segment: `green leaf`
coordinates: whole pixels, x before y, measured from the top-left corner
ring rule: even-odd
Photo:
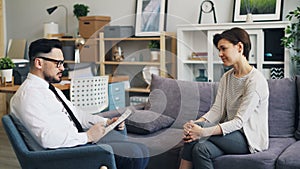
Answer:
[[[0,59],[0,69],[11,69],[15,67],[15,65],[11,59],[12,58],[7,57],[3,57],[1,58]]]

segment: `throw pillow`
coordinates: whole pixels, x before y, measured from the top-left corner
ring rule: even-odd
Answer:
[[[149,134],[157,131],[164,128],[171,126],[174,121],[174,119],[170,117],[148,110],[134,110],[134,112],[130,117],[125,120],[126,127],[128,131],[129,132],[137,134]]]
[[[176,120],[173,125],[173,127],[178,127],[182,128],[182,125],[189,120],[198,118],[208,111],[214,101],[218,85],[218,83],[208,82],[199,82],[185,81],[167,78],[161,77],[153,74],[151,82],[151,91],[149,97],[149,101],[146,106],[144,110],[150,110],[155,112],[162,113],[163,115],[171,117]]]
[[[296,83],[294,79],[289,78],[286,78],[282,79],[268,79],[269,91],[269,133],[270,137],[293,137],[295,129],[295,121],[296,103],[297,99],[296,95]]]
[[[167,101],[167,97],[163,91],[158,89],[154,89],[149,95],[149,99],[148,99],[150,104],[148,105],[150,105],[148,110],[150,110],[158,113],[163,114],[163,113],[166,108]]]

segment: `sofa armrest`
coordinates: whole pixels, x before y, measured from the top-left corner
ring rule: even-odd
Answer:
[[[27,157],[28,157],[29,166],[35,166],[35,168],[47,168],[47,166],[50,168],[74,168],[97,169],[101,167],[101,166],[105,166],[111,169],[116,169],[114,154],[111,146],[104,144],[98,144],[96,145],[88,145],[69,148],[65,148],[52,150],[34,151],[30,151]]]

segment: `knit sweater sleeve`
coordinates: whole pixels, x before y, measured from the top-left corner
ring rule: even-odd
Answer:
[[[210,122],[210,123],[217,124],[224,119],[224,114],[225,98],[224,100],[225,95],[224,94],[227,83],[226,85],[226,75],[227,77],[229,72],[230,74],[231,70],[227,72],[226,72],[220,80],[220,82],[218,88],[216,97],[212,107],[210,109],[207,113],[202,116],[204,118]]]

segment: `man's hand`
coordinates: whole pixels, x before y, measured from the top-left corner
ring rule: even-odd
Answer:
[[[100,122],[98,123],[97,123],[90,128],[87,132],[88,140],[88,142],[93,142],[93,143],[97,142],[102,138],[105,131],[105,127],[104,123]]]
[[[120,123],[117,127],[118,130],[124,130],[125,128],[125,122],[124,121]],[[117,120],[118,120],[118,117],[113,117],[115,118],[109,119],[107,121],[107,125],[109,125],[113,123]]]

